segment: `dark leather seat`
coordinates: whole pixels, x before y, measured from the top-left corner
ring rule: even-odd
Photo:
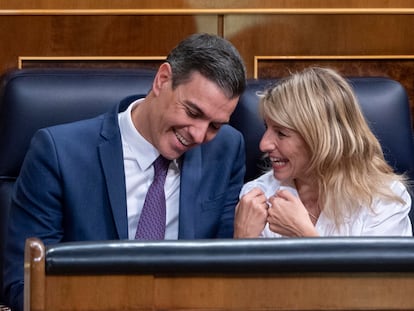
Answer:
[[[409,190],[414,200],[414,161],[414,145],[412,124],[409,101],[406,91],[399,82],[385,77],[352,77],[347,79],[351,84],[359,101],[363,112],[372,130],[380,142],[387,162],[399,173],[405,173],[411,183]],[[259,176],[266,166],[259,149],[259,142],[265,128],[257,110],[258,92],[271,85],[276,80],[249,80],[247,89],[241,97],[239,104],[232,117],[231,123],[243,133],[246,141],[246,159],[247,163],[246,174],[246,181]],[[413,200],[410,215],[412,223],[414,223],[414,202]]]
[[[153,71],[144,70],[111,69],[106,70],[94,69],[29,69],[13,71],[3,77],[0,92],[0,252],[0,271],[2,271],[4,241],[5,241],[8,213],[11,200],[12,188],[19,171],[32,136],[37,129],[48,126],[93,117],[106,111],[121,101],[140,94],[145,95],[150,89],[154,73]],[[3,300],[3,284],[1,276],[0,281],[0,305]]]
[[[150,89],[154,73],[153,71],[134,69],[54,69],[48,68],[19,70],[11,72],[3,78],[0,93],[0,247],[1,255],[6,232],[7,220],[11,197],[11,191],[32,136],[38,128],[92,117],[105,111],[122,100],[130,100],[138,94],[146,94]],[[405,90],[398,82],[384,78],[351,78],[350,80],[360,100],[362,108],[374,131],[378,135],[388,161],[398,172],[406,172],[410,178],[414,178],[414,147],[408,100]],[[231,119],[231,124],[242,132],[246,141],[247,164],[246,181],[258,176],[261,172],[265,163],[258,148],[260,138],[264,130],[263,120],[259,117],[257,109],[258,98],[255,93],[269,84],[270,80],[250,80],[237,108]],[[0,270],[2,267],[2,260],[0,256]],[[0,294],[0,303],[4,299]]]
[[[384,77],[353,77],[349,79],[359,100],[363,112],[371,128],[380,141],[387,161],[398,173],[406,173],[410,179],[414,181],[414,144],[409,102],[405,88],[398,82]],[[258,98],[256,93],[276,82],[271,80],[249,80],[247,89],[240,99],[240,103],[233,115],[231,123],[243,133],[246,141],[247,155],[247,168],[246,177],[247,181],[257,176],[265,164],[261,158],[258,143],[264,131],[264,123],[259,116],[257,109]]]

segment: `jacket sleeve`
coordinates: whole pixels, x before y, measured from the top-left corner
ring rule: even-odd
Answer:
[[[30,237],[37,237],[50,244],[60,242],[62,235],[62,224],[61,197],[62,192],[59,180],[59,173],[53,141],[46,130],[40,130],[34,136],[13,190],[11,207],[10,211],[4,262],[4,286],[6,297],[11,308],[18,311],[23,309],[24,254],[25,240]]]
[[[234,230],[234,216],[235,208],[238,202],[241,189],[244,183],[244,178],[246,169],[245,164],[245,143],[242,135],[238,131],[233,138],[233,152],[229,152],[227,162],[230,167],[230,171],[227,188],[225,192],[225,199],[219,229],[217,234],[217,238],[232,238]]]

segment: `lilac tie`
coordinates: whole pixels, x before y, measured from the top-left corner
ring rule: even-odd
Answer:
[[[144,240],[161,240],[165,238],[166,215],[166,204],[165,199],[164,186],[170,160],[167,159],[160,155],[153,163],[154,169],[154,179],[147,192],[140,218],[138,224],[135,239]]]

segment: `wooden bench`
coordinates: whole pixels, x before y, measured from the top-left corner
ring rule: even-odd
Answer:
[[[39,311],[88,310],[308,310],[414,310],[414,238],[300,238],[294,239],[167,241],[152,242],[124,241],[74,242],[45,247],[39,239],[31,238],[26,241],[25,275],[25,310]]]

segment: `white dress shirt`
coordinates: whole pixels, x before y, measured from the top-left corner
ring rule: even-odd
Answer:
[[[159,155],[158,150],[151,145],[138,131],[133,124],[131,117],[131,112],[134,106],[138,104],[143,99],[140,99],[131,104],[126,111],[120,113],[118,117],[123,149],[127,205],[128,227],[128,236],[131,240],[135,239],[135,235],[138,222],[145,199],[146,194],[154,178],[154,170],[152,164]],[[178,161],[172,161],[169,167],[165,183],[166,211],[166,226],[165,239],[178,239],[179,189],[180,191],[180,173]]]
[[[412,236],[412,229],[411,222],[408,215],[411,207],[411,198],[407,190],[403,184],[399,182],[393,182],[391,186],[392,191],[404,200],[406,204],[401,204],[397,202],[390,202],[383,200],[374,200],[373,207],[373,211],[367,207],[363,208],[356,214],[352,215],[346,219],[344,225],[339,228],[336,227],[333,221],[328,218],[322,210],[315,226],[320,236]],[[275,194],[278,189],[283,188],[287,189],[298,196],[296,189],[291,187],[281,186],[279,181],[274,178],[273,171],[269,171],[258,178],[245,184],[241,190],[240,197],[248,192],[255,187],[260,188],[265,194],[267,198]],[[271,238],[282,236],[271,231],[268,224],[267,224],[262,232],[260,237]]]

